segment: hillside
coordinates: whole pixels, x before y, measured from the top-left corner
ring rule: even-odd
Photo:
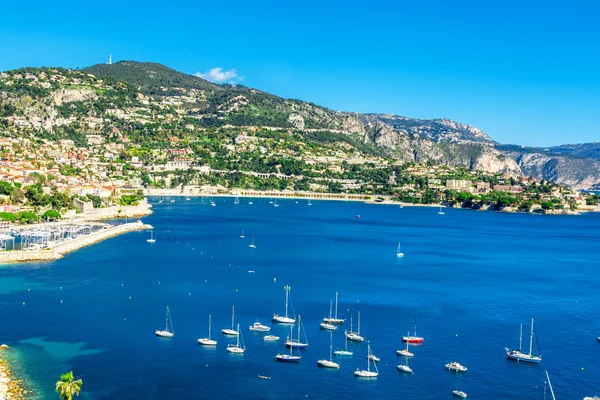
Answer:
[[[501,146],[482,131],[472,126],[445,119],[425,120],[387,114],[365,114],[335,111],[310,103],[281,97],[240,85],[217,85],[200,78],[179,72],[159,64],[123,61],[112,65],[100,64],[78,71],[55,68],[28,68],[0,73],[0,129],[6,135],[23,135],[51,140],[70,139],[80,146],[88,143],[87,134],[100,135],[108,143],[129,143],[143,150],[137,151],[143,162],[153,162],[157,157],[156,150],[169,147],[175,139],[188,146],[186,151],[205,157],[217,148],[217,144],[206,144],[215,141],[224,146],[240,133],[253,133],[265,137],[278,137],[289,156],[301,157],[305,154],[344,154],[348,157],[383,157],[405,162],[428,162],[496,173],[508,173],[515,176],[524,174],[580,187],[589,187],[600,182],[593,163],[579,162],[595,151],[590,149],[560,147],[555,149],[564,158],[553,168],[556,155],[548,154],[549,160],[539,157],[553,150],[527,149]],[[525,151],[537,154],[535,160],[524,156]]]

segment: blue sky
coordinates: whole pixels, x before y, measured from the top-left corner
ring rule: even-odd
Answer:
[[[115,60],[155,61],[187,73],[205,73],[220,66],[222,74],[212,74],[283,96],[310,101],[336,110],[391,113],[420,118],[449,118],[480,127],[499,142],[544,146],[600,140],[597,118],[600,113],[600,33],[597,17],[600,12],[600,2],[586,1],[416,1],[331,2],[310,0],[299,2],[266,1],[258,2],[159,1],[147,0],[136,7],[125,1],[86,2],[66,0],[57,3],[33,0],[26,3],[13,2],[3,5],[0,27],[0,70],[29,66],[47,66],[82,67],[106,61],[110,52]]]

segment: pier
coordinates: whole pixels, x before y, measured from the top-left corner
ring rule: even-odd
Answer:
[[[135,222],[133,223],[126,223],[111,227],[107,226],[97,231],[84,235],[82,235],[70,240],[61,242],[42,249],[4,251],[0,252],[0,264],[8,264],[20,262],[49,261],[60,259],[66,254],[79,249],[99,242],[106,239],[122,234],[134,231],[152,229],[151,225],[140,223],[142,222]]]

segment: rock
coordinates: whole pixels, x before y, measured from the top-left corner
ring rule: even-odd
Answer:
[[[5,344],[1,344],[3,345],[0,345],[0,349],[8,349],[9,347],[9,346]]]

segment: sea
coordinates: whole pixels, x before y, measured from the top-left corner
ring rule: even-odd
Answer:
[[[464,390],[470,399],[543,399],[547,370],[557,399],[577,399],[600,393],[600,263],[600,212],[571,216],[546,216],[445,209],[443,216],[434,208],[332,201],[278,200],[276,207],[264,198],[242,198],[237,205],[228,197],[215,198],[215,207],[203,198],[149,198],[155,212],[142,220],[154,226],[155,243],[148,243],[149,231],[128,233],[74,252],[55,262],[0,266],[0,341],[12,347],[7,353],[16,373],[28,382],[30,398],[55,399],[54,386],[61,373],[72,370],[83,382],[81,399],[407,399],[451,399],[453,390]],[[284,314],[286,285],[290,286],[290,313],[301,318],[309,349],[298,351],[303,358],[296,365],[277,362],[274,356],[283,350],[289,326],[270,323],[273,313]],[[341,365],[337,371],[317,367],[317,359],[329,358],[330,335],[333,349],[344,347],[344,330],[358,330],[358,311],[364,343],[348,343],[354,356],[334,359]],[[523,324],[523,351],[529,351],[531,318],[535,318],[533,353],[543,355],[540,365],[507,361],[504,348],[519,348],[520,325]],[[405,347],[401,337],[414,331],[415,318],[417,334],[424,337],[423,345],[409,347],[415,356],[407,362],[415,374],[398,373],[397,365],[405,360],[395,352]],[[225,348],[236,341],[221,334],[222,328],[232,328],[232,306],[236,306],[234,327],[240,325],[246,352],[242,355],[229,354]],[[347,320],[332,335],[318,327],[339,292],[338,316]],[[377,379],[356,379],[354,370],[367,368],[367,341],[380,360]],[[278,342],[264,343],[263,335],[248,330],[256,320],[273,327],[270,333],[282,337]],[[155,330],[165,328],[166,306],[170,309],[175,336],[171,339],[156,338]],[[212,316],[212,337],[219,342],[213,349],[197,345],[197,339],[208,335],[208,315]],[[445,369],[446,362],[458,361],[469,370],[459,374]],[[399,242],[405,257],[396,257]]]

